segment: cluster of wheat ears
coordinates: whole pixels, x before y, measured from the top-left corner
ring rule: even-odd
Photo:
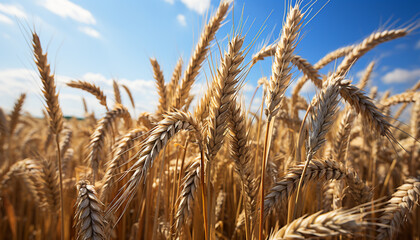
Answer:
[[[416,207],[420,192],[419,138],[420,134],[420,82],[405,92],[391,96],[389,91],[377,100],[375,87],[368,94],[363,91],[368,82],[375,62],[370,63],[357,85],[346,77],[354,62],[379,44],[408,35],[415,27],[410,27],[374,32],[361,42],[332,51],[313,65],[297,54],[295,50],[306,12],[297,4],[289,6],[279,40],[258,50],[249,63],[244,61],[251,45],[245,46],[241,31],[227,37],[228,43],[213,74],[208,89],[189,113],[193,98],[190,91],[208,56],[216,33],[223,23],[231,7],[230,2],[221,2],[217,10],[204,27],[198,43],[185,70],[181,58],[177,63],[170,80],[166,84],[158,60],[150,58],[160,102],[155,112],[132,116],[121,100],[120,86],[124,88],[134,109],[135,105],[129,88],[114,81],[115,104],[111,107],[100,87],[85,81],[70,81],[68,87],[80,89],[94,95],[106,110],[106,114],[99,120],[85,108],[86,118],[64,120],[58,99],[55,80],[37,34],[32,32],[33,53],[41,82],[45,103],[44,119],[21,113],[26,94],[20,95],[10,115],[0,109],[0,239],[170,239],[255,239],[354,238],[369,239],[411,238],[419,235],[418,211]],[[263,104],[258,112],[252,112],[241,104],[239,92],[251,67],[268,57],[272,57],[272,75],[259,80],[257,85],[263,89]],[[309,102],[298,93],[309,79],[317,88],[317,95]],[[412,104],[410,124],[401,124],[398,119],[404,109]],[[323,75],[318,71],[331,62],[336,62],[335,71]],[[289,97],[284,95],[292,81],[296,81]],[[401,104],[398,111],[391,115],[390,107]]]

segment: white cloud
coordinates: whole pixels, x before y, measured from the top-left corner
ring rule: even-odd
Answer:
[[[174,0],[163,0],[166,2],[172,4],[174,4]]]
[[[312,81],[307,81],[303,86],[300,91],[301,94],[311,94],[315,93],[315,92],[317,88],[313,83]]]
[[[11,20],[9,17],[8,17],[0,13],[0,22],[2,23],[9,24],[13,24],[12,18]]]
[[[0,91],[3,94],[12,95],[16,95],[22,92],[33,92],[34,90],[33,81],[31,82],[37,75],[35,71],[29,69],[19,68],[17,69],[6,69],[0,70],[0,84],[1,86]]]
[[[67,18],[67,17],[79,22],[89,24],[96,24],[96,21],[92,14],[87,10],[76,4],[68,0],[44,0],[40,2],[41,5],[53,13],[60,16],[60,17]]]
[[[418,49],[420,49],[420,40],[418,41],[417,42],[415,48]]]
[[[4,13],[5,14],[9,15],[13,17],[22,18],[27,18],[26,14],[21,6],[17,5],[7,4],[1,4],[0,2],[0,12]]]
[[[202,14],[206,12],[206,11],[210,6],[210,0],[181,0],[181,2],[185,4],[188,8],[197,12],[200,14]]]
[[[181,14],[178,14],[177,17],[177,21],[181,24],[179,25],[185,26],[187,25],[185,16]]]
[[[86,27],[79,27],[79,31],[80,31],[94,38],[99,38],[101,37],[100,33],[96,30],[90,27],[84,26]]]
[[[420,68],[418,69],[409,70],[398,68],[397,68],[392,71],[388,73],[383,77],[382,78],[383,82],[388,84],[393,83],[401,83],[414,81],[420,79]]]

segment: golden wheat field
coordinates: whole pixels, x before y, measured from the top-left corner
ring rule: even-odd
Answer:
[[[44,118],[38,118],[22,112],[26,94],[17,96],[13,110],[9,112],[0,109],[0,239],[272,239],[419,239],[420,233],[418,202],[420,191],[420,144],[420,81],[405,92],[393,95],[388,92],[379,97],[374,86],[369,92],[363,91],[369,82],[375,61],[368,65],[361,78],[348,77],[348,72],[357,60],[380,44],[412,34],[418,23],[373,32],[363,40],[331,51],[312,64],[304,58],[305,53],[296,51],[307,11],[300,2],[288,6],[277,42],[253,49],[257,45],[244,43],[249,36],[238,25],[227,37],[224,45],[214,44],[216,33],[229,17],[233,4],[223,0],[204,25],[191,57],[188,61],[179,60],[169,80],[165,81],[159,62],[151,57],[150,63],[153,70],[159,102],[154,112],[130,113],[129,108],[135,108],[134,91],[114,80],[114,95],[110,96],[94,83],[75,79],[66,83],[68,87],[92,94],[107,112],[98,118],[86,108],[84,119],[64,118],[58,98],[59,94],[42,35],[32,30],[30,42],[44,101]],[[241,90],[246,83],[247,73],[263,61],[271,61],[271,75],[259,78],[257,89],[263,89],[262,104],[258,111],[252,111],[243,102]],[[189,91],[208,60],[214,66],[204,96],[195,96]],[[303,86],[309,80],[317,87],[317,93],[311,100],[299,94]],[[399,121],[400,114],[411,105],[410,119],[406,125]],[[210,48],[220,48],[220,58],[209,60]],[[334,71],[324,74],[319,71],[330,63],[335,63]],[[130,103],[122,103],[121,94],[129,96]]]

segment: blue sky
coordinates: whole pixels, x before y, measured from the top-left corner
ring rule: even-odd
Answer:
[[[102,87],[112,103],[112,79],[129,86],[133,93],[137,107],[136,112],[153,111],[158,101],[149,58],[154,57],[158,60],[168,81],[179,57],[182,56],[186,65],[205,21],[218,5],[219,1],[209,0],[100,1],[96,0],[83,1],[79,0],[0,0],[0,106],[7,111],[11,109],[15,100],[22,91],[29,95],[23,109],[35,115],[40,115],[43,106],[40,88],[40,82],[36,74],[30,46],[30,30],[35,28],[40,35],[44,48],[48,50],[49,61],[57,76],[61,104],[65,115],[83,116],[81,97],[86,97],[90,109],[99,114],[103,114],[103,109],[92,96],[81,91],[67,88],[63,83],[73,79],[82,79],[94,82]],[[420,1],[362,0],[347,1],[339,0],[329,2],[318,0],[307,15],[296,52],[313,63],[329,52],[337,48],[358,42],[377,29],[397,27],[419,21],[420,11]],[[415,30],[412,34],[404,38],[383,44],[371,51],[356,63],[348,76],[357,82],[363,69],[373,60],[377,61],[373,76],[373,85],[378,85],[380,93],[392,88],[392,93],[398,93],[408,88],[420,79],[420,30]],[[272,43],[278,38],[284,14],[285,2],[276,0],[252,1],[234,0],[234,10],[230,12],[226,22],[217,35],[217,41],[223,49],[226,45],[226,35],[232,32],[232,22],[237,26],[243,8],[243,16],[249,20],[243,25],[247,33],[245,44],[249,44],[263,26],[264,30],[253,46],[247,59],[265,42]],[[271,76],[271,59],[256,64],[247,77],[247,84],[244,90],[245,100],[249,99],[261,76]],[[205,83],[207,74],[200,74],[193,91],[199,98]],[[302,96],[310,98],[314,91],[313,86],[309,84],[303,89]],[[331,64],[321,72],[326,72],[335,66]],[[218,49],[216,45],[212,51],[217,56]],[[129,105],[125,93],[122,101]],[[208,74],[209,67],[206,62],[204,68]],[[257,100],[254,107],[261,101]]]

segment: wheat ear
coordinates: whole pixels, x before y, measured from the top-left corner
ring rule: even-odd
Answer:
[[[367,228],[373,224],[363,219],[368,213],[362,211],[362,209],[356,208],[346,210],[344,209],[339,209],[324,213],[320,212],[299,218],[293,221],[272,234],[269,238],[269,240],[285,239],[321,239],[336,236],[353,236],[360,234]]]
[[[1,132],[2,136],[6,136],[9,132],[9,127],[8,122],[6,118],[6,114],[4,112],[2,108],[0,108],[0,134]]]
[[[47,111],[49,116],[50,126],[54,134],[59,134],[63,127],[63,116],[58,100],[58,95],[56,92],[56,87],[54,79],[54,75],[50,71],[50,66],[47,61],[47,54],[43,54],[41,45],[40,40],[37,34],[33,32],[33,47],[35,59],[35,62],[38,68],[43,87],[42,91],[47,104]]]
[[[114,92],[115,104],[118,105],[118,104],[122,104],[121,95],[120,91],[119,86],[116,80],[114,78],[113,83],[113,88]]]
[[[349,45],[351,46],[347,46],[339,48],[327,54],[317,62],[314,66],[315,69],[321,69],[333,61],[334,61],[339,58],[343,57],[347,55],[353,50],[354,46],[355,45]]]
[[[233,102],[230,107],[230,134],[231,138],[230,145],[230,152],[234,162],[236,170],[241,180],[243,193],[247,228],[253,225],[253,215],[255,211],[255,206],[256,204],[255,199],[257,192],[257,184],[254,176],[252,160],[252,153],[250,145],[247,127],[247,123],[244,112],[239,104],[235,102]],[[247,223],[249,219],[251,222]],[[253,230],[248,230],[249,232]]]
[[[196,197],[196,193],[200,184],[200,159],[197,159],[190,164],[187,168],[185,176],[181,185],[182,186],[182,190],[177,200],[177,211],[175,217],[175,227],[178,232],[181,232],[183,225],[191,221],[193,210],[193,205]]]
[[[175,100],[174,101],[174,96],[176,93],[176,89],[178,88],[180,77],[181,79],[182,73],[183,59],[180,57],[175,67],[170,81],[167,85],[166,91],[167,89],[168,109],[170,109],[171,108]]]
[[[397,94],[390,97],[383,101],[382,100],[380,105],[383,107],[383,108],[402,103],[411,103],[416,101],[416,100],[420,95],[419,93],[415,92],[402,92],[404,93]]]
[[[316,68],[310,64],[307,60],[297,55],[293,55],[291,59],[292,64],[294,65],[301,71],[305,74],[307,78],[311,79],[314,83],[314,84],[320,88],[322,87],[322,81],[318,72]],[[273,56],[275,55],[276,49],[278,44],[276,43],[275,43],[268,46],[265,46],[260,49],[260,51],[252,56],[252,62],[254,65],[257,61],[262,60],[266,57]]]
[[[42,190],[43,195],[42,200],[43,204],[42,207],[47,210],[52,214],[56,214],[60,207],[60,196],[59,191],[60,191],[58,178],[56,172],[55,167],[52,162],[42,159],[40,164],[42,168],[41,174],[39,179],[41,180]]]
[[[313,66],[305,59],[299,56],[295,55],[292,59],[291,61],[298,69],[304,73],[306,77],[310,79],[318,88],[322,88],[322,80],[320,74],[319,74],[317,69]]]
[[[332,157],[331,158],[338,162],[342,162],[343,161],[349,140],[349,138],[353,122],[356,116],[355,112],[350,108],[347,108],[340,122],[339,128],[335,137],[334,142],[332,153]]]
[[[316,96],[313,101],[309,121],[310,128],[307,145],[307,161],[313,158],[312,157],[325,141],[325,135],[329,130],[332,124],[334,119],[337,112],[337,106],[339,102],[339,95],[340,87],[336,84],[334,79],[331,79],[328,84],[321,93]]]
[[[264,214],[265,212],[266,217],[274,207],[278,204],[288,199],[288,197],[292,195],[297,189],[301,176],[303,176],[303,186],[309,182],[318,181],[339,180],[346,176],[346,172],[342,166],[335,162],[327,160],[323,161],[319,160],[312,160],[310,164],[308,165],[307,170],[304,176],[302,175],[304,166],[304,164],[302,164],[292,167],[280,181],[276,182],[269,192],[266,196],[264,201],[265,203]]]
[[[375,32],[366,38],[359,44],[355,46],[352,50],[343,60],[337,68],[336,74],[341,75],[346,74],[352,65],[361,57],[370,50],[382,43],[402,37],[407,35],[410,31],[407,29],[396,29],[394,30],[386,30],[382,32]]]
[[[168,102],[167,97],[168,97],[167,93],[167,89],[165,85],[165,82],[162,70],[161,69],[159,64],[156,59],[152,58],[151,57],[150,62],[153,68],[154,75],[155,81],[156,79],[156,84],[159,96],[159,102],[158,111],[159,113],[163,113],[166,111]]]
[[[135,102],[132,94],[130,90],[126,85],[122,84],[121,85],[124,89],[128,96],[131,104],[133,108],[134,110],[135,108]]]
[[[104,240],[108,238],[105,234],[105,222],[102,209],[102,204],[98,198],[95,190],[93,185],[90,185],[88,181],[82,180],[77,184],[78,191],[78,195],[76,205],[75,219],[78,230],[77,235],[77,239],[90,240],[90,239],[95,240]]]
[[[272,66],[272,75],[269,83],[269,87],[266,99],[267,110],[266,111],[266,115],[272,118],[279,109],[279,105],[283,97],[285,91],[289,84],[291,77],[290,71],[291,69],[290,63],[293,57],[293,53],[296,46],[297,37],[300,32],[301,22],[303,16],[297,3],[293,8],[291,8],[287,15],[286,21],[283,27],[281,37],[279,43],[277,44],[276,51],[274,58],[274,62]]]
[[[107,104],[106,96],[103,92],[100,87],[95,85],[95,84],[84,81],[79,80],[77,81],[71,81],[66,85],[73,88],[77,88],[85,91],[92,94],[93,95],[99,100],[100,104],[104,106],[108,112],[109,110]]]
[[[226,131],[227,122],[228,118],[229,108],[232,103],[236,99],[237,87],[239,80],[237,76],[240,72],[240,65],[244,59],[241,49],[243,42],[243,38],[236,36],[229,42],[229,47],[228,52],[226,52],[222,61],[216,77],[213,83],[214,87],[210,99],[208,128],[207,149],[207,156],[208,160],[212,160],[216,155],[223,143],[224,135]]]
[[[362,77],[359,82],[357,86],[358,88],[363,89],[364,89],[368,82],[371,76],[373,69],[375,65],[375,61],[371,61],[368,66],[362,76]]]
[[[385,116],[377,107],[369,97],[365,95],[363,91],[353,85],[348,81],[339,79],[340,94],[343,98],[347,102],[354,108],[356,112],[360,114],[363,118],[369,125],[383,136],[386,136],[393,139],[390,129],[392,125],[388,121]]]
[[[409,104],[405,103],[395,112],[395,113],[393,117],[395,118],[393,119],[398,119],[399,117],[407,106]],[[411,89],[407,91],[409,92],[413,92],[417,91],[420,87],[420,81],[418,81],[414,87]],[[398,121],[395,125],[398,127],[399,123]]]
[[[4,158],[3,157],[4,149],[3,147],[5,139],[9,132],[9,128],[5,113],[4,113],[2,108],[0,108],[0,157]],[[2,163],[0,166],[1,166],[4,164]]]
[[[100,194],[101,199],[104,203],[107,202],[107,199],[110,192],[114,183],[115,175],[124,157],[132,147],[134,142],[142,140],[145,133],[143,128],[135,128],[123,136],[118,143],[114,153],[114,157],[112,159],[108,164],[105,175],[104,174],[103,181],[104,183],[101,190],[101,196]]]
[[[41,167],[37,161],[32,159],[25,159],[17,162],[10,166],[10,167],[6,173],[2,176],[0,188],[2,190],[8,187],[12,186],[11,182],[14,178],[18,179],[20,175],[24,175],[26,171],[27,172],[37,172],[41,171]]]
[[[19,120],[19,118],[21,114],[21,110],[26,97],[26,93],[22,93],[19,97],[15,103],[12,111],[10,115],[10,120],[8,126],[9,134],[8,132],[9,136],[12,136],[15,130]]]
[[[347,46],[335,50],[331,52],[326,55],[316,63],[313,66],[314,69],[317,70],[321,69],[331,62],[337,59],[345,56],[353,50],[354,46]],[[299,79],[293,89],[292,94],[292,99],[293,103],[295,103],[300,91],[306,82],[307,82],[308,78],[305,74],[304,76]],[[321,88],[320,86],[316,85],[317,87]]]
[[[143,143],[143,146],[138,159],[128,171],[133,173],[126,184],[126,189],[115,199],[114,204],[106,211],[109,213],[113,212],[120,208],[125,203],[129,203],[134,196],[138,188],[139,183],[142,181],[149,170],[152,166],[159,153],[166,145],[172,137],[182,130],[192,130],[196,136],[196,137],[201,149],[202,136],[201,135],[201,129],[194,119],[189,114],[178,111],[167,113],[162,121],[159,122],[156,127],[152,129],[150,133]]]
[[[229,107],[233,101],[236,101],[236,95],[238,90],[238,86],[239,79],[238,75],[241,71],[241,65],[244,59],[241,49],[244,39],[244,37],[234,36],[229,43],[228,51],[224,53],[221,63],[216,76],[212,84],[213,88],[210,96],[209,111],[209,115],[207,125],[207,133],[208,135],[205,140],[206,145],[205,152],[207,160],[207,182],[210,187],[211,166],[214,159],[223,144],[228,122],[229,114]],[[210,224],[210,219],[205,219],[205,223]],[[202,188],[202,195],[205,196],[204,192],[206,189]],[[208,204],[208,213],[210,210],[210,204]],[[207,190],[207,195],[210,195],[208,188]],[[206,236],[208,236],[209,231],[206,231]],[[206,230],[211,228],[206,226]]]
[[[339,100],[339,91],[340,89],[335,79],[329,79],[329,80],[324,88],[321,93],[316,96],[311,104],[310,111],[311,109],[311,114],[309,120],[309,124],[310,128],[307,142],[306,151],[306,159],[305,166],[303,170],[302,175],[297,188],[297,192],[294,211],[293,212],[293,217],[297,213],[296,210],[298,206],[300,194],[300,190],[303,183],[303,179],[305,175],[310,162],[317,151],[322,145],[326,141],[325,136],[329,130],[332,124],[337,111],[337,107]],[[297,147],[300,149],[300,146]],[[301,157],[297,157],[298,159]]]
[[[64,240],[64,221],[63,190],[61,154],[59,140],[59,135],[63,128],[63,116],[62,111],[59,104],[58,97],[58,93],[56,93],[56,87],[54,77],[50,70],[50,66],[47,60],[47,54],[43,54],[41,45],[40,40],[37,34],[33,32],[32,44],[35,60],[36,65],[37,65],[43,88],[42,89],[43,94],[47,105],[46,109],[48,113],[49,119],[49,126],[51,130],[55,135],[55,142],[57,147],[58,163],[59,175],[60,197],[61,226],[61,239]]]
[[[106,136],[110,132],[112,127],[112,123],[116,120],[117,117],[121,117],[128,114],[127,109],[121,105],[117,105],[114,109],[106,113],[105,117],[100,120],[97,125],[93,133],[90,138],[90,143],[89,147],[90,149],[89,158],[89,162],[93,172],[93,181],[94,183],[99,168],[100,162],[100,157],[105,140]]]
[[[64,133],[65,131],[65,135],[64,138],[60,144],[61,148],[61,157],[63,158],[68,149],[71,147],[71,143],[73,135],[73,131],[71,129],[65,128]]]
[[[379,235],[378,233],[377,239],[389,239],[393,238],[398,231],[400,227],[411,213],[418,202],[420,193],[420,182],[418,177],[416,178],[408,178],[403,185],[401,185],[393,195],[384,208],[384,214],[380,217],[379,221],[389,227],[382,227],[378,229]]]
[[[363,180],[359,178],[358,174],[353,170],[348,170],[348,172],[345,179],[348,186],[349,187],[345,189],[345,194],[350,196],[353,202],[352,202],[351,206],[353,206],[365,203],[371,200],[372,198],[372,190]]]
[[[214,39],[216,33],[225,17],[230,5],[230,1],[221,1],[217,11],[204,28],[203,32],[193,54],[178,87],[176,92],[174,106],[179,110],[184,104],[189,95],[190,90],[194,81],[200,70],[201,66],[207,55],[211,41]]]

